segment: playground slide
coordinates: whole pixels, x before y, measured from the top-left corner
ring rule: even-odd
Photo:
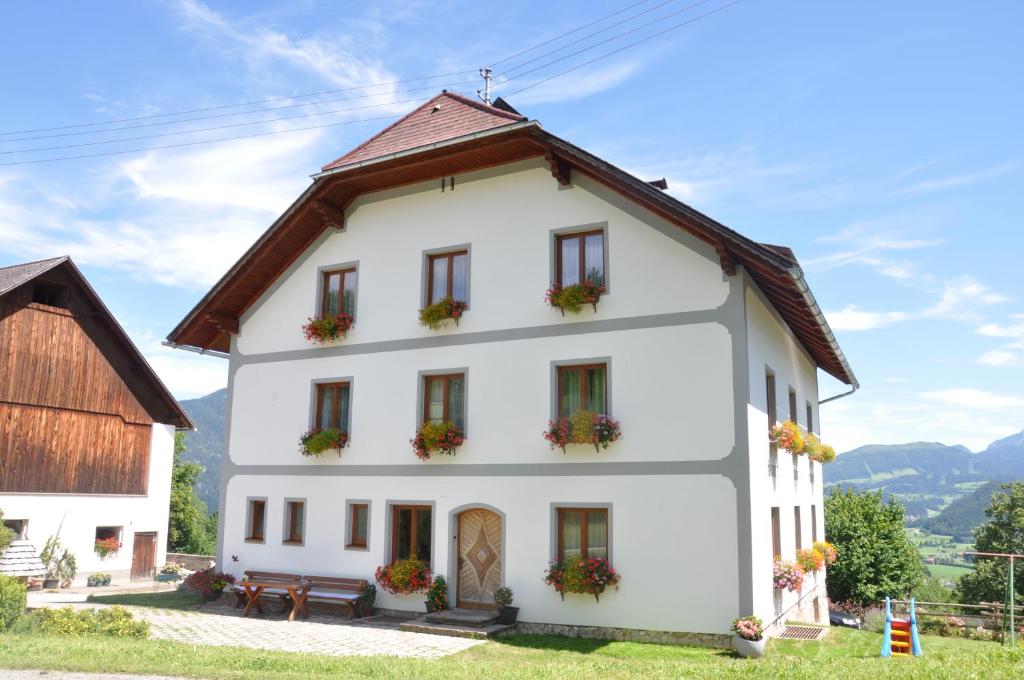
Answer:
[[[909,618],[905,619],[892,618],[891,599],[886,596],[886,614],[881,657],[888,657],[894,654],[899,655],[911,655],[920,656],[922,651],[918,635],[917,622],[914,598],[910,602]]]

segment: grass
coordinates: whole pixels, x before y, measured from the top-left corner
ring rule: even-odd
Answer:
[[[516,678],[578,678],[583,677],[656,679],[661,678],[872,678],[1019,678],[1024,650],[1006,651],[996,644],[952,638],[923,636],[924,657],[879,659],[880,634],[833,628],[823,642],[771,641],[766,659],[755,661],[736,658],[730,651],[625,642],[610,642],[543,636],[515,636],[481,645],[456,655],[431,661],[388,657],[338,657],[192,645],[160,641],[101,638],[55,638],[0,633],[0,668],[163,674],[214,680],[231,680],[254,677],[281,680],[369,677],[450,680],[487,677]]]
[[[963,567],[951,565],[929,564],[926,567],[930,575],[944,580],[955,581],[965,574],[970,573],[974,570],[967,567]]]
[[[201,602],[200,596],[194,593],[176,590],[159,592],[100,595],[91,595],[87,598],[87,602],[115,605],[162,608],[167,609],[183,610],[198,609]]]

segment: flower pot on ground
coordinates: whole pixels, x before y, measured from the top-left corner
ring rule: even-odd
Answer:
[[[424,423],[417,432],[415,438],[410,441],[416,456],[425,461],[430,459],[432,455],[439,454],[454,455],[458,447],[464,443],[464,436],[462,430],[452,422],[448,421],[441,423]]]
[[[374,584],[367,583],[360,592],[355,604],[355,617],[362,618],[373,614],[377,590]]]
[[[426,562],[414,557],[404,559],[398,560],[387,566],[379,566],[375,573],[376,582],[387,591],[395,595],[426,591],[430,587],[432,582],[430,570]]]
[[[557,284],[552,284],[545,294],[545,300],[551,308],[556,309],[564,316],[566,312],[579,313],[585,304],[590,304],[596,312],[598,302],[606,290],[604,285],[588,279],[581,283],[564,286]]]
[[[446,581],[443,576],[435,576],[426,594],[425,608],[428,613],[443,611],[448,609],[448,587]]]
[[[552,449],[559,447],[565,454],[568,444],[592,444],[596,451],[608,448],[610,444],[621,438],[621,425],[618,421],[606,415],[581,410],[575,412],[569,418],[562,417],[555,421],[549,421],[548,427],[543,436],[549,443]]]
[[[299,450],[302,455],[307,456],[318,457],[331,450],[336,450],[339,457],[343,448],[348,444],[349,439],[347,434],[335,428],[320,429],[314,428],[301,435],[299,445]]]
[[[337,315],[313,318],[309,318],[302,328],[303,334],[308,341],[320,344],[324,344],[346,337],[348,330],[352,327],[354,320],[350,314],[342,313]]]
[[[451,320],[458,326],[459,320],[468,307],[468,302],[454,299],[450,297],[446,297],[441,300],[419,310],[419,318],[420,324],[433,330],[437,330],[445,326]]]
[[[87,587],[98,587],[110,585],[112,578],[110,574],[104,573],[94,573],[87,578]]]
[[[552,586],[564,601],[565,593],[592,594],[598,602],[599,596],[610,586],[618,587],[621,577],[605,558],[596,558],[574,557],[561,562],[550,562],[545,577],[545,583]]]
[[[201,595],[204,603],[210,602],[219,599],[225,588],[234,583],[235,579],[234,575],[216,571],[213,567],[203,570],[197,571],[187,577],[183,583],[184,588]]]
[[[763,625],[761,620],[753,615],[734,620],[732,629],[735,634],[734,641],[734,646],[739,655],[746,658],[759,658],[763,656],[766,641],[763,636]]]
[[[505,625],[516,624],[519,608],[512,606],[514,596],[511,589],[503,586],[496,590],[494,596],[494,601],[498,608],[498,623]]]

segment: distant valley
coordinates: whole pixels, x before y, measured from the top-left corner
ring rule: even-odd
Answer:
[[[210,512],[217,511],[220,485],[221,454],[224,440],[224,416],[227,392],[226,387],[203,397],[180,402],[197,429],[192,432],[187,432],[185,437],[186,449],[184,459],[201,464],[205,469],[197,484],[197,494],[206,504]]]

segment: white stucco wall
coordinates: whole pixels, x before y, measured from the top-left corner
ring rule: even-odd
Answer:
[[[133,537],[135,532],[157,532],[156,568],[165,564],[174,435],[174,425],[155,424],[152,428],[150,460],[146,496],[39,494],[0,494],[0,505],[7,520],[28,519],[27,537],[39,551],[51,535],[58,535],[63,545],[75,555],[79,572],[75,582],[84,582],[92,572],[104,572],[122,576],[125,582],[132,563]],[[96,527],[120,526],[123,546],[119,552],[102,560],[94,551]]]
[[[770,447],[767,433],[769,428],[767,409],[766,373],[770,369],[775,375],[777,417],[780,422],[789,419],[789,389],[794,388],[797,396],[797,423],[806,429],[806,403],[811,402],[814,431],[820,435],[818,416],[818,391],[816,366],[779,318],[764,302],[762,297],[751,282],[746,293],[749,365],[750,369],[750,401],[748,411],[751,476],[752,548],[755,614],[767,622],[799,601],[799,593],[784,592],[779,600],[772,587],[772,548],[771,507],[780,509],[780,533],[782,556],[789,561],[795,559],[795,506],[801,507],[801,530],[802,548],[810,547],[813,541],[812,508],[816,516],[818,540],[824,540],[824,525],[822,465],[804,456],[794,457],[783,450],[777,453],[777,473],[774,481],[769,473]],[[824,580],[823,571],[805,581],[805,593]],[[794,464],[798,475],[794,480]]]

